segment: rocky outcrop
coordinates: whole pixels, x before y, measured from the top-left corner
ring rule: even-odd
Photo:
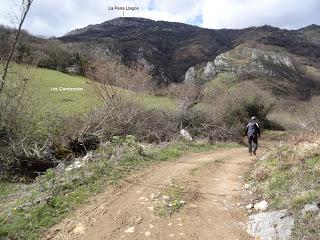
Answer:
[[[253,76],[279,77],[284,76],[296,77],[298,73],[290,57],[282,52],[268,51],[249,47],[244,45],[240,45],[230,51],[218,55],[213,62],[209,62],[203,67],[190,67],[185,76],[185,83],[202,84],[213,79],[218,73],[225,72],[231,72],[237,74],[237,75],[246,74]]]
[[[282,211],[277,211],[261,213],[256,214],[249,217],[247,232],[256,239],[265,240],[276,240],[280,239],[282,240],[286,240],[290,238],[291,233],[294,223],[294,218],[288,215],[286,210],[280,210]]]

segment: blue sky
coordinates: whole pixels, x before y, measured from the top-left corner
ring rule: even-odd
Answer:
[[[306,26],[312,24],[316,24],[320,25],[320,0],[209,0],[89,0],[34,0],[31,11],[25,23],[24,28],[30,32],[37,35],[52,36],[60,36],[73,29],[84,27],[90,24],[94,24],[122,16],[122,12],[118,11],[109,11],[107,6],[138,6],[141,10],[134,12],[125,12],[125,16],[130,17],[141,17],[159,20],[182,22],[208,28],[242,28],[252,26],[259,26],[267,24],[283,28],[294,29]],[[22,0],[0,0],[0,24],[11,25],[15,22],[15,16],[19,16],[19,5]]]

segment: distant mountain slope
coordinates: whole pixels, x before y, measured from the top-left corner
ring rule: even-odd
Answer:
[[[120,56],[125,62],[135,61],[148,62],[154,69],[154,75],[158,76],[159,82],[169,83],[182,81],[185,73],[189,67],[204,61],[208,61],[220,53],[226,51],[232,47],[232,42],[228,39],[224,39],[219,33],[214,30],[203,29],[196,27],[180,23],[157,22],[155,21],[137,18],[118,18],[101,24],[89,26],[83,29],[74,31],[59,39],[66,43],[75,43],[80,46],[85,45],[91,52],[95,52],[98,47],[105,51],[98,54],[112,55],[115,54]]]
[[[271,49],[276,48],[305,59],[305,63],[317,68],[320,59],[319,26],[315,25],[297,30],[285,30],[269,26],[255,27],[235,30],[229,29],[214,30],[201,28],[185,24],[161,21],[156,21],[140,18],[117,18],[100,24],[90,25],[84,28],[72,31],[59,39],[65,43],[80,47],[85,51],[102,56],[111,56],[116,55],[122,58],[124,62],[138,61],[149,65],[153,70],[153,74],[159,83],[183,82],[186,71],[191,67],[198,64],[214,60],[217,55],[230,50],[240,44],[254,45],[258,48],[262,47]]]
[[[320,26],[314,24],[312,25],[311,25],[301,29],[299,29],[299,32],[303,33],[309,41],[310,41],[316,44],[320,44]]]

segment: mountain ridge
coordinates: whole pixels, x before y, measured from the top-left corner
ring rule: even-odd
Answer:
[[[266,48],[279,49],[293,55],[307,59],[308,64],[317,66],[317,62],[320,62],[320,44],[318,44],[318,37],[314,32],[318,25],[310,25],[302,29],[294,30],[282,29],[268,25],[264,25],[259,27],[250,27],[242,29],[209,29],[177,22],[158,21],[142,18],[116,18],[99,24],[91,25],[84,28],[75,30],[59,38],[62,42],[75,46],[83,50],[84,52],[102,57],[109,57],[118,56],[124,63],[139,62],[148,65],[152,70],[152,74],[159,84],[168,84],[174,82],[183,82],[186,73],[190,67],[213,60],[220,54],[231,50],[241,44],[245,44],[252,45],[257,48]]]
[[[117,17],[100,23],[94,24],[89,24],[88,26],[72,30],[66,33],[62,36],[61,37],[68,35],[71,32],[73,32],[77,30],[81,30],[91,26],[94,26],[108,24],[112,24],[122,23],[125,21],[129,21],[142,23],[144,22],[161,23],[165,23],[178,24],[190,26],[202,29],[215,30],[238,30],[249,29],[266,28],[283,30],[294,31],[304,30],[319,29],[320,25],[314,24],[307,25],[307,26],[295,29],[291,29],[276,27],[268,24],[252,26],[241,28],[211,28],[201,27],[196,25],[179,22],[175,22],[162,20],[155,20],[146,18],[138,17]]]

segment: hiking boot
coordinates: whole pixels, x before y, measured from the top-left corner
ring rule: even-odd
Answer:
[[[253,155],[256,155],[256,152],[253,152]]]

